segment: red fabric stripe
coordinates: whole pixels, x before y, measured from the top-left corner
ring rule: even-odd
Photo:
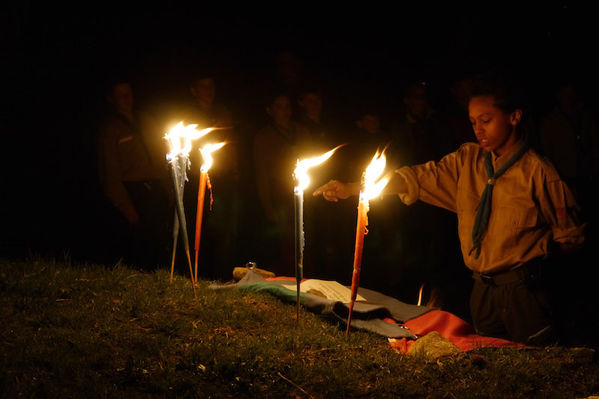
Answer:
[[[472,326],[458,317],[448,312],[440,310],[431,310],[423,315],[408,321],[404,324],[412,333],[423,336],[433,331],[437,331],[442,336],[446,338],[452,342],[462,350],[467,351],[482,347],[525,347],[525,345],[498,338],[481,336],[476,334]],[[390,343],[392,347],[402,353],[407,353],[414,341],[403,338]]]
[[[498,338],[482,336],[476,334],[474,329],[470,324],[458,317],[448,312],[440,310],[432,310],[403,324],[411,332],[419,336],[423,336],[433,331],[437,331],[442,336],[454,343],[459,348],[464,351],[468,351],[482,347],[525,347],[525,345],[510,341]],[[403,338],[389,342],[392,348],[402,353],[407,353],[410,347],[416,341]],[[279,280],[287,280],[296,281],[291,277],[280,276],[282,277],[267,278],[268,281]],[[385,321],[394,324],[398,324],[392,319],[386,317]]]

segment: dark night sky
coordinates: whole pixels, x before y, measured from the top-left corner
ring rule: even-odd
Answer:
[[[345,99],[368,87],[384,101],[398,101],[398,89],[408,76],[428,79],[442,87],[454,77],[497,65],[517,67],[538,99],[546,100],[551,84],[564,75],[574,74],[591,104],[597,106],[594,95],[597,84],[597,28],[591,11],[577,2],[547,2],[542,8],[524,7],[515,3],[497,2],[492,8],[441,6],[428,2],[407,6],[402,1],[392,10],[388,4],[339,5],[337,9],[320,4],[278,3],[270,8],[239,9],[234,6],[219,9],[177,4],[152,5],[99,2],[93,5],[83,1],[71,6],[39,5],[32,2],[14,2],[3,17],[5,79],[4,136],[17,150],[4,157],[1,217],[9,227],[4,229],[0,250],[14,254],[44,242],[59,242],[81,226],[91,195],[95,193],[92,136],[102,98],[101,85],[108,76],[125,72],[134,77],[138,98],[155,107],[185,95],[185,77],[194,67],[207,65],[219,72],[219,96],[240,108],[242,100],[252,99],[250,82],[267,76],[277,50],[290,49],[303,58],[305,74],[327,83],[329,91],[338,95],[330,101],[342,112]]]

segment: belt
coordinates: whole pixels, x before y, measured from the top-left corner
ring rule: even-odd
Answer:
[[[473,278],[486,284],[492,286],[496,286],[510,284],[522,281],[536,280],[540,275],[542,267],[542,261],[537,258],[515,269],[509,271],[492,274],[487,274],[475,272],[473,274]]]
[[[514,283],[525,280],[527,276],[526,272],[523,270],[519,270],[523,267],[506,272],[494,274],[485,274],[474,272],[473,277],[475,280],[480,281],[488,285],[492,286],[496,286]]]

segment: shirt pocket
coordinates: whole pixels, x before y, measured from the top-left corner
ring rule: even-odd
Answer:
[[[531,229],[536,227],[538,222],[538,210],[534,207],[524,207],[502,206],[492,210],[495,214],[497,223],[503,228],[506,228],[517,231]]]

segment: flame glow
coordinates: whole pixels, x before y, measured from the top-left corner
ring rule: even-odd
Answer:
[[[191,124],[184,127],[183,122],[180,122],[170,130],[164,137],[168,142],[170,147],[170,151],[167,155],[167,160],[172,160],[179,156],[188,157],[192,147],[192,140],[195,140],[214,130],[216,128],[207,128],[200,130],[196,129],[198,124]]]
[[[420,287],[418,297],[417,305],[420,306],[421,304],[422,296],[424,285],[423,283]]]
[[[222,142],[221,143],[211,144],[207,144],[199,150],[202,156],[204,161],[201,167],[201,172],[207,172],[213,164],[213,159],[211,153],[221,148],[227,143]]]
[[[338,146],[333,149],[317,157],[302,160],[298,160],[296,169],[294,171],[294,175],[297,180],[298,184],[295,188],[295,192],[304,191],[308,186],[310,182],[310,179],[307,173],[310,168],[314,166],[318,165],[330,158],[333,154],[341,146]]]
[[[364,185],[363,189],[360,193],[360,200],[368,201],[378,196],[382,191],[389,181],[390,177],[385,177],[378,179],[385,169],[386,163],[386,158],[384,154],[384,151],[380,153],[377,151],[365,172],[364,179]]]

